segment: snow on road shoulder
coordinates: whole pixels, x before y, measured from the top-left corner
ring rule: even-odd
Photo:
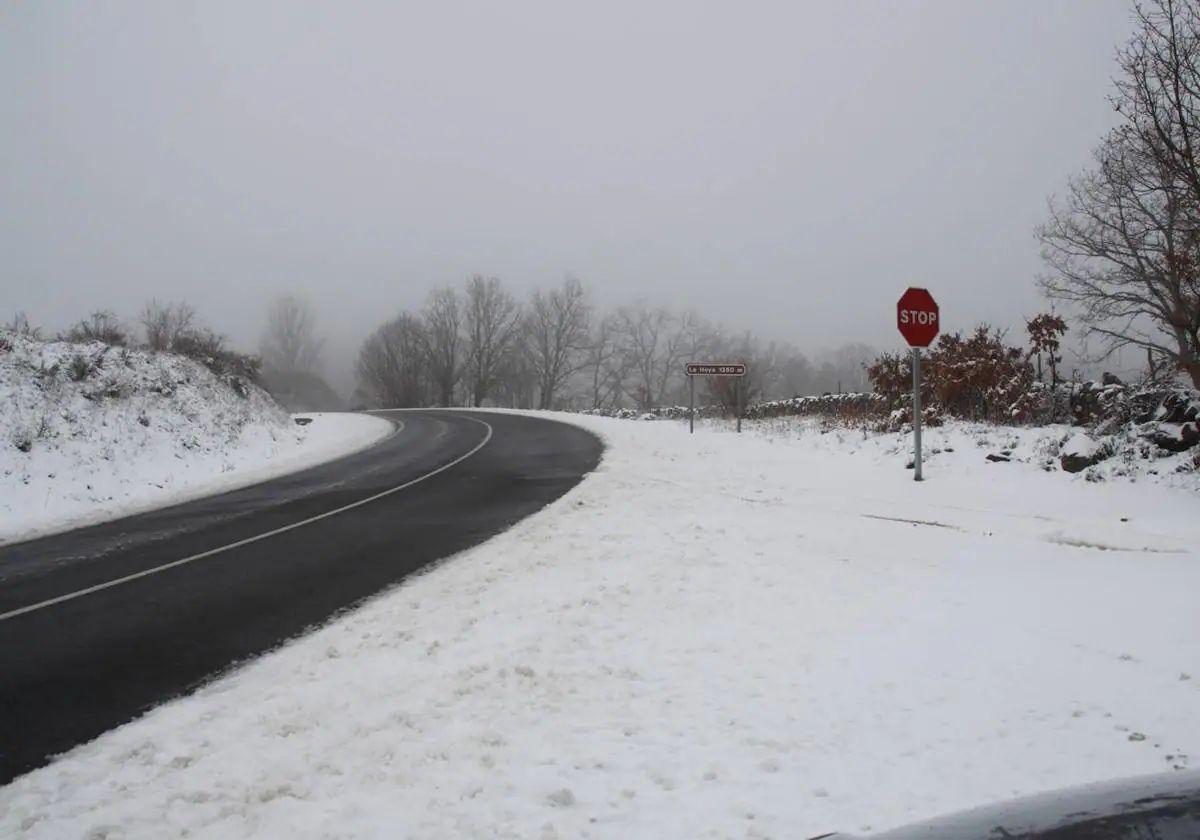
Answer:
[[[54,838],[101,832],[132,838],[193,833],[208,837],[663,837],[811,836],[828,830],[867,831],[1035,790],[1197,764],[1200,746],[1194,715],[1200,688],[1196,495],[1163,487],[1074,482],[1021,463],[991,464],[957,446],[930,459],[926,483],[915,485],[897,453],[853,433],[737,436],[709,426],[690,437],[680,424],[565,417],[603,436],[608,446],[598,471],[544,511],[303,638],[0,789],[0,833]]]
[[[0,545],[242,487],[343,456],[373,444],[395,428],[383,418],[345,414],[310,414],[311,423],[300,427],[264,391],[239,377],[218,375],[193,360],[171,354],[109,347],[99,343],[44,342],[5,332],[0,350]]]
[[[96,440],[22,457],[6,456],[0,470],[0,544],[55,533],[241,488],[340,458],[369,447],[393,432],[395,427],[385,419],[368,415],[343,413],[307,413],[299,416],[312,422],[303,426],[248,423],[235,438],[201,441],[189,436],[190,446],[183,447],[176,437],[147,434],[134,441],[95,446]]]

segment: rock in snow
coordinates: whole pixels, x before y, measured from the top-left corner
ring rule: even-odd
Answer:
[[[1097,463],[1106,457],[1106,450],[1100,443],[1081,432],[1076,432],[1064,443],[1060,453],[1060,462],[1063,470],[1073,473],[1081,471]]]

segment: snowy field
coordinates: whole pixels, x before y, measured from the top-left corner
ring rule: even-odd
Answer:
[[[346,414],[306,414],[313,422],[300,427],[257,387],[216,377],[202,365],[179,356],[85,344],[34,341],[7,334],[16,347],[0,356],[0,545],[242,487],[343,456],[371,445],[392,432],[394,426],[381,418]]]
[[[713,425],[690,437],[679,423],[567,418],[601,434],[609,445],[599,470],[545,511],[315,632],[0,789],[0,834],[36,837],[605,837],[805,837],[828,831],[868,832],[1005,797],[1089,781],[1194,766],[1200,759],[1200,610],[1200,498],[1192,491],[1125,479],[1096,482],[1026,463],[985,461],[1002,442],[968,426],[929,430],[926,482],[912,483],[900,437],[817,432],[811,424],[765,425],[739,437]]]

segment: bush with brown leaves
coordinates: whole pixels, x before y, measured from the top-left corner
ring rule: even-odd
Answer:
[[[964,419],[1009,422],[1025,419],[1013,413],[1019,410],[1018,400],[1028,392],[1034,381],[1033,370],[1024,351],[1004,343],[1004,332],[982,325],[966,335],[960,332],[943,334],[922,360],[922,403],[940,413]],[[909,353],[882,354],[868,368],[868,376],[875,391],[897,408],[911,404],[912,378],[912,358]]]

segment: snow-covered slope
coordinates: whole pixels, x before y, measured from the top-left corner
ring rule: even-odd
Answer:
[[[243,486],[336,457],[367,446],[389,433],[392,425],[381,419],[362,415],[311,415],[313,422],[302,428],[263,391],[240,377],[216,375],[202,364],[181,356],[109,347],[100,343],[43,342],[0,331],[0,544]]]
[[[809,837],[834,829],[865,832],[1017,794],[1100,779],[1195,766],[1200,758],[1200,611],[1200,524],[1195,493],[1146,483],[1092,482],[1030,463],[985,461],[1000,439],[978,447],[964,430],[931,430],[926,482],[912,483],[900,439],[796,427],[760,428],[737,437],[726,424],[707,424],[691,437],[683,424],[560,416],[603,435],[608,446],[600,469],[546,510],[310,635],[1,789],[0,834],[50,838],[83,836],[324,837]]]

